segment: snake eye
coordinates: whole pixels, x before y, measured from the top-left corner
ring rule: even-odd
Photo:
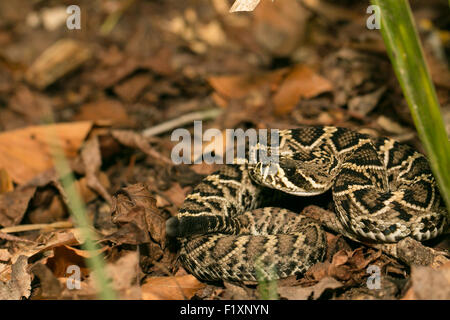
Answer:
[[[280,165],[280,167],[284,170],[284,174],[287,176],[291,176],[295,174],[297,168],[294,161],[283,161]]]

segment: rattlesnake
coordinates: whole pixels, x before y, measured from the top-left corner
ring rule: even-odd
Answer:
[[[169,219],[166,225],[167,235],[181,239],[180,261],[185,268],[198,278],[208,280],[255,281],[259,279],[276,279],[303,273],[314,264],[323,260],[326,253],[326,238],[321,226],[311,218],[276,207],[262,207],[265,199],[276,191],[301,196],[316,195],[331,189],[336,213],[334,221],[328,227],[356,241],[395,242],[409,236],[421,241],[435,237],[443,232],[448,224],[446,210],[428,163],[425,157],[408,146],[387,138],[375,138],[345,128],[315,126],[279,131],[279,161],[275,171],[268,174],[263,163],[249,163],[226,165],[216,172],[206,177],[186,198],[177,216]]]

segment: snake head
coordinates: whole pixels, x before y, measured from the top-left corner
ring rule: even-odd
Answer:
[[[311,165],[285,157],[280,157],[279,162],[275,163],[273,162],[265,163],[259,162],[253,165],[249,165],[249,169],[250,177],[257,183],[264,186],[291,194],[301,196],[311,196],[323,193],[331,187],[331,180],[329,175],[323,174],[321,166]]]

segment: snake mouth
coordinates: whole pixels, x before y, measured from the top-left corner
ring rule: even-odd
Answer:
[[[260,162],[248,171],[252,180],[259,184],[269,188],[279,190],[285,193],[297,196],[314,196],[322,194],[331,188],[331,184],[319,184],[306,175],[302,174],[295,166],[289,165],[289,163],[284,163],[282,168],[278,163],[271,163],[265,164]]]

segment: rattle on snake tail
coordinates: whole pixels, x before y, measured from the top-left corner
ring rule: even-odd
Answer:
[[[326,253],[326,237],[321,225],[311,218],[276,207],[262,207],[268,190],[273,189],[286,193],[299,196],[317,195],[331,189],[336,213],[334,220],[328,227],[356,241],[395,242],[409,236],[421,241],[433,238],[443,233],[448,224],[445,206],[426,158],[408,146],[387,138],[375,138],[344,128],[316,126],[279,131],[279,161],[275,171],[268,174],[262,163],[235,165],[224,165],[221,169],[205,178],[186,198],[177,216],[168,220],[166,225],[167,235],[180,239],[181,247],[179,258],[183,266],[197,278],[207,280],[252,281],[260,279],[276,279],[304,273],[311,266],[323,260]]]

